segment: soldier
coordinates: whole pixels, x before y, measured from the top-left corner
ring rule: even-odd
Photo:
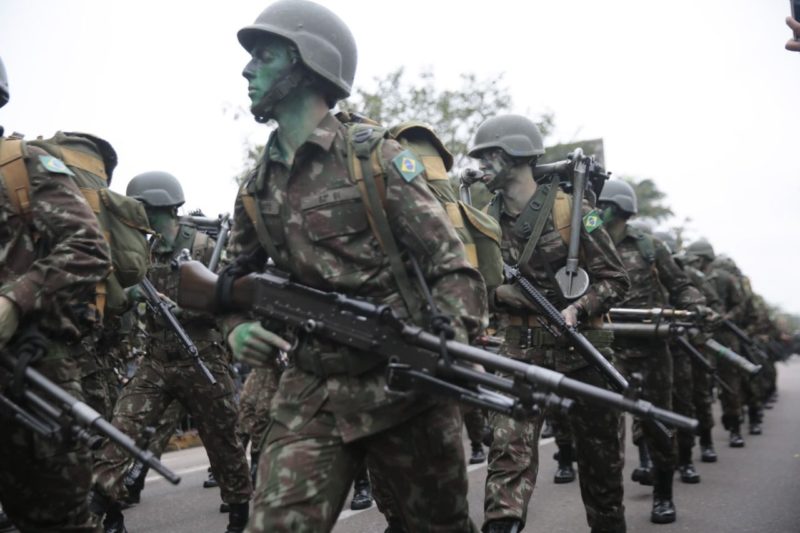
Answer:
[[[744,314],[746,303],[740,281],[733,275],[714,261],[716,256],[712,246],[705,239],[691,243],[687,248],[687,261],[705,274],[717,293],[724,319],[728,319],[734,322],[740,322]],[[744,378],[733,365],[724,360],[719,360],[718,365],[720,378],[730,386],[734,393],[721,390],[720,397],[723,412],[722,421],[723,425],[729,432],[729,446],[736,448],[744,447],[745,443],[741,435],[742,382]],[[739,342],[735,335],[727,331],[720,331],[716,335],[720,342],[740,354]]]
[[[638,202],[633,186],[622,180],[610,180],[605,183],[598,200],[598,208],[603,210],[603,219],[631,281],[631,287],[620,306],[645,309],[670,306],[706,314],[705,300],[701,293],[691,285],[687,277],[673,260],[669,251],[664,244],[633,225],[629,219],[638,213]],[[656,406],[672,410],[673,359],[666,341],[661,339],[616,338],[614,344],[615,359],[628,376],[638,373],[642,378],[642,396]],[[670,523],[676,521],[676,513],[672,498],[672,483],[676,463],[674,438],[666,439],[657,437],[653,425],[642,425],[639,440],[635,439],[641,450],[646,446],[652,458],[653,503],[650,521],[657,523]],[[634,427],[634,438],[639,433]],[[691,445],[688,450],[691,457]]]
[[[114,411],[114,424],[128,435],[139,435],[145,427],[155,425],[171,402],[177,400],[192,415],[208,454],[212,469],[219,482],[222,499],[231,508],[227,533],[242,532],[248,519],[250,497],[252,490],[245,453],[236,433],[236,410],[233,381],[228,370],[228,357],[221,343],[222,338],[212,317],[176,309],[183,327],[196,344],[202,360],[216,379],[216,384],[211,384],[190,357],[186,356],[173,332],[150,315],[147,330],[149,334],[147,354],[130,383],[124,389]],[[148,274],[154,286],[169,299],[177,298],[177,274],[170,263],[186,248],[193,258],[208,262],[214,247],[214,241],[189,223],[182,223],[177,214],[178,207],[184,203],[183,191],[176,177],[164,172],[148,172],[134,177],[128,184],[127,195],[143,202],[151,226],[157,233],[151,245],[154,263]],[[123,480],[129,460],[118,449],[104,445],[95,469],[96,482],[93,512],[106,515],[104,523],[107,532],[126,531],[119,503],[127,497]]]
[[[559,305],[568,324],[589,323],[619,300],[629,288],[629,281],[608,234],[602,228],[592,224],[584,224],[580,231],[580,259],[590,277],[591,285],[583,296],[573,302],[564,298],[553,276],[553,270],[565,265],[568,246],[561,232],[569,235],[571,197],[558,190],[558,180],[551,175],[538,184],[532,177],[537,158],[544,153],[542,138],[535,124],[527,118],[515,114],[489,118],[478,128],[469,156],[480,160],[490,190],[496,193],[487,210],[501,225],[503,259],[510,264],[519,264],[521,272],[549,299]],[[622,479],[623,457],[621,416],[618,412],[578,402],[570,416],[580,477],[580,486],[589,524],[593,532],[625,532]],[[542,418],[521,421],[492,413],[493,441],[490,449],[486,489],[484,531],[488,533],[517,532],[523,527],[538,468],[537,442]],[[489,292],[489,301],[495,308],[499,334],[505,338],[500,352],[509,357],[545,366],[596,386],[606,387],[605,380],[578,355],[565,349],[537,320],[537,312],[515,285],[504,284]],[[585,334],[598,348],[607,348],[611,342],[608,333],[586,329]],[[590,211],[588,203],[581,207],[586,215]]]
[[[15,356],[20,340],[27,338],[41,346],[44,354],[28,363],[72,395],[81,399],[79,362],[67,348],[92,328],[99,318],[93,307],[96,285],[107,277],[110,270],[110,252],[93,212],[78,187],[70,178],[71,172],[63,162],[38,147],[21,145],[18,138],[3,138],[0,126],[0,354]],[[43,439],[21,424],[6,418],[0,418],[0,505],[21,531],[59,531],[96,532],[87,503],[91,480],[91,460],[89,450],[76,440],[52,441]],[[9,94],[5,68],[0,60],[0,108],[8,102]],[[0,393],[4,394],[14,383],[14,377],[0,369]]]
[[[711,436],[711,430],[714,424],[712,411],[713,401],[711,376],[695,360],[690,358],[677,343],[670,343],[670,348],[673,355],[673,409],[679,414],[698,419],[700,425],[696,433],[700,436],[701,462],[715,462],[717,458]],[[719,300],[714,289],[710,286],[703,273],[684,263],[682,255],[678,253],[678,243],[673,233],[655,231],[654,236],[665,244],[671,253],[676,264],[683,270],[690,282],[705,298],[706,306],[718,314],[719,310]],[[676,433],[678,446],[678,463],[677,468],[682,482],[693,484],[701,481],[692,461],[692,451],[695,439],[694,433],[679,428]]]
[[[248,81],[251,110],[259,122],[274,120],[279,125],[270,138],[256,169],[246,178],[237,197],[229,252],[236,263],[223,277],[262,269],[268,257],[301,284],[389,304],[400,314],[426,326],[429,318],[421,317],[421,293],[410,279],[412,257],[418,263],[440,314],[438,332],[451,328],[459,340],[478,332],[485,314],[485,288],[479,273],[468,265],[463,247],[441,206],[427,187],[422,162],[375,127],[342,125],[328,110],[350,92],[356,64],[356,45],[346,24],[327,8],[305,0],[282,0],[268,6],[252,25],[239,30],[239,41],[252,57],[242,73]],[[354,477],[366,458],[378,464],[397,503],[407,530],[471,531],[466,498],[467,484],[458,407],[449,401],[418,394],[399,396],[386,391],[386,361],[300,331],[284,332],[280,323],[264,325],[248,316],[233,315],[225,318],[227,339],[236,357],[260,366],[273,363],[276,350],[290,350],[292,346],[277,334],[293,338],[292,362],[282,376],[271,409],[271,422],[260,461],[249,532],[328,531],[333,527]],[[380,200],[369,213],[382,221],[372,226],[358,182],[368,187],[381,183]],[[358,153],[364,162],[372,158],[376,165],[353,163],[348,153]],[[449,327],[442,317],[452,317]]]

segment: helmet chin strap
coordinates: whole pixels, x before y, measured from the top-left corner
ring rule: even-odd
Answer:
[[[306,76],[304,70],[297,61],[286,68],[282,74],[281,78],[266,92],[257,104],[251,107],[251,111],[254,116],[256,121],[260,123],[267,123],[272,117],[272,113],[277,105],[291,92],[302,84]]]

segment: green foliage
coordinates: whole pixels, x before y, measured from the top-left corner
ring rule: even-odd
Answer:
[[[388,127],[410,120],[421,121],[431,125],[450,152],[454,155],[456,169],[467,165],[466,155],[468,144],[477,127],[487,118],[511,111],[512,101],[508,87],[504,85],[502,75],[492,78],[480,78],[474,73],[461,74],[460,86],[456,89],[443,89],[438,86],[433,71],[427,70],[421,72],[416,80],[410,81],[401,67],[381,77],[375,77],[373,90],[358,89],[353,97],[339,104],[343,110],[362,114]],[[539,117],[539,126],[545,136],[553,130],[553,118],[550,113]]]
[[[667,219],[675,215],[669,206],[664,204],[663,201],[666,197],[666,193],[660,190],[656,184],[652,179],[644,179],[638,180],[632,177],[621,176],[622,178],[632,185],[637,195],[639,211],[638,216],[642,218],[649,218],[657,222]]]

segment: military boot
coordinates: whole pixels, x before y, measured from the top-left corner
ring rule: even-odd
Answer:
[[[679,462],[677,468],[682,482],[690,484],[694,484],[699,483],[701,479],[692,462],[692,447],[683,445],[679,447]]]
[[[549,420],[546,417],[539,437],[543,439],[553,437],[555,436],[554,430]]]
[[[653,486],[653,464],[647,446],[643,441],[638,445],[639,453],[640,466],[634,469],[631,475],[631,480],[645,486]]]
[[[717,455],[713,445],[710,428],[701,430],[699,440],[701,452],[701,461],[703,462],[712,463],[717,461]]]
[[[472,450],[471,455],[469,460],[469,464],[478,464],[482,463],[486,461],[486,456],[481,442],[472,442],[471,445]]]
[[[230,503],[229,522],[225,533],[243,533],[249,518],[249,502],[244,502],[242,503]]]
[[[365,468],[360,476],[355,479],[353,489],[353,497],[350,506],[351,510],[362,510],[371,507],[373,503],[372,499],[370,482]]]
[[[572,444],[568,444],[563,446],[559,446],[559,450],[556,457],[558,464],[556,472],[554,476],[554,483],[559,484],[569,483],[574,481],[577,476],[573,467],[574,455]]]
[[[124,523],[124,517],[122,513],[121,504],[92,488],[89,497],[89,508],[90,512],[100,518],[104,518],[102,522],[104,533],[127,533]]]
[[[0,510],[0,532],[6,532],[15,531],[15,527],[6,513]]]
[[[522,524],[520,520],[513,518],[504,518],[506,519],[492,520],[486,524],[483,529],[483,533],[518,533],[522,528]]]
[[[213,488],[218,487],[218,483],[210,466],[208,468],[208,475],[207,479],[203,483],[203,488]]]
[[[756,407],[750,407],[748,411],[749,429],[749,435],[762,435],[761,421],[762,423],[762,413],[760,409]]]
[[[131,466],[123,479],[123,483],[126,489],[128,496],[123,503],[129,506],[140,503],[141,495],[145,482],[146,476],[150,467],[139,461],[135,461]]]
[[[673,470],[660,468],[653,470],[654,483],[653,498],[653,505],[651,515],[651,522],[658,524],[673,523],[676,519],[676,511],[672,499],[672,490]]]
[[[745,446],[745,442],[742,436],[741,437],[740,427],[736,426],[730,430],[729,442],[729,446],[733,448],[742,448]]]

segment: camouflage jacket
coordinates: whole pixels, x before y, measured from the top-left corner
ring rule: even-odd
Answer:
[[[590,286],[586,293],[573,303],[579,310],[579,315],[581,319],[597,317],[622,300],[630,286],[630,281],[611,239],[605,229],[600,227],[590,232],[582,225],[580,235],[580,247],[579,264],[589,274]],[[567,306],[553,274],[566,265],[568,246],[555,226],[552,213],[545,225],[540,238],[528,263],[520,266],[521,273],[529,280],[552,302],[560,309]],[[501,247],[504,261],[511,265],[516,265],[528,240],[514,234],[513,228],[519,216],[509,214],[502,202],[502,194],[497,194],[491,202],[501,202],[500,221],[502,232],[502,242]],[[530,314],[531,312],[500,306],[497,311],[510,314]],[[582,209],[584,216],[593,211],[585,200]]]
[[[181,224],[179,232],[188,232],[188,235],[179,236],[172,247],[156,236],[152,246],[151,266],[148,272],[148,277],[158,291],[177,302],[179,274],[172,266],[173,259],[180,253],[178,241],[184,238],[191,240],[190,250],[192,259],[208,264],[213,252],[215,241],[204,233],[190,226]],[[181,310],[178,318],[184,329],[201,350],[204,345],[214,342],[221,343],[222,336],[212,315]],[[170,328],[166,327],[149,312],[146,327],[148,334],[148,353],[157,355],[164,354],[183,356],[180,343]],[[194,231],[194,238],[190,235]]]
[[[705,299],[701,292],[691,285],[690,280],[673,259],[669,251],[661,241],[643,233],[627,224],[625,233],[620,242],[616,243],[616,247],[631,281],[631,286],[624,300],[620,303],[620,307],[643,308],[673,306],[680,309],[690,309],[699,305],[705,305]],[[649,239],[652,245],[645,248],[653,255],[646,258],[640,245],[641,239]]]
[[[278,255],[273,259],[279,268],[287,270],[297,282],[319,289],[389,304],[403,316],[406,312],[387,258],[369,224],[362,197],[348,170],[346,127],[328,113],[298,151],[292,164],[285,161],[273,135],[265,148],[265,158],[245,181],[235,204],[233,228],[228,249],[231,261],[261,248],[254,225],[244,208],[243,195],[254,196]],[[408,176],[401,173],[397,162],[401,154],[408,155],[398,143],[386,139],[379,155],[385,170],[386,211],[392,232],[400,248],[412,254],[420,264],[440,311],[454,318],[454,325],[461,340],[477,332],[486,309],[485,288],[479,273],[469,265],[462,245],[440,204],[427,187],[425,175]],[[384,391],[385,380],[381,364],[377,369],[359,375],[333,374],[320,377],[295,367],[285,371],[273,405],[273,416],[291,429],[306,423],[322,405],[335,417],[337,429],[345,442],[380,431],[401,422],[428,405],[425,401],[398,398]],[[293,355],[294,360],[321,352],[336,352],[337,357],[368,357],[316,339],[304,338]],[[224,318],[225,331],[248,318],[240,315]]]
[[[721,302],[714,286],[709,281],[708,277],[698,269],[688,265],[684,265],[683,270],[691,282],[697,289],[701,291],[706,301],[706,305],[719,313],[724,312],[721,306]]]
[[[111,264],[109,247],[104,239],[94,214],[76,185],[61,169],[66,167],[41,149],[28,146],[25,161],[30,184],[31,219],[29,223],[13,212],[4,180],[0,179],[0,294],[14,301],[20,313],[20,328],[28,321],[36,322],[44,333],[52,338],[76,341],[98,317],[94,307],[96,285],[108,275]],[[45,163],[55,170],[46,170]]]
[[[720,306],[724,317],[738,323],[742,321],[745,315],[747,303],[742,287],[740,279],[725,268],[718,265],[712,262],[706,270],[707,278],[714,288],[720,300]]]

